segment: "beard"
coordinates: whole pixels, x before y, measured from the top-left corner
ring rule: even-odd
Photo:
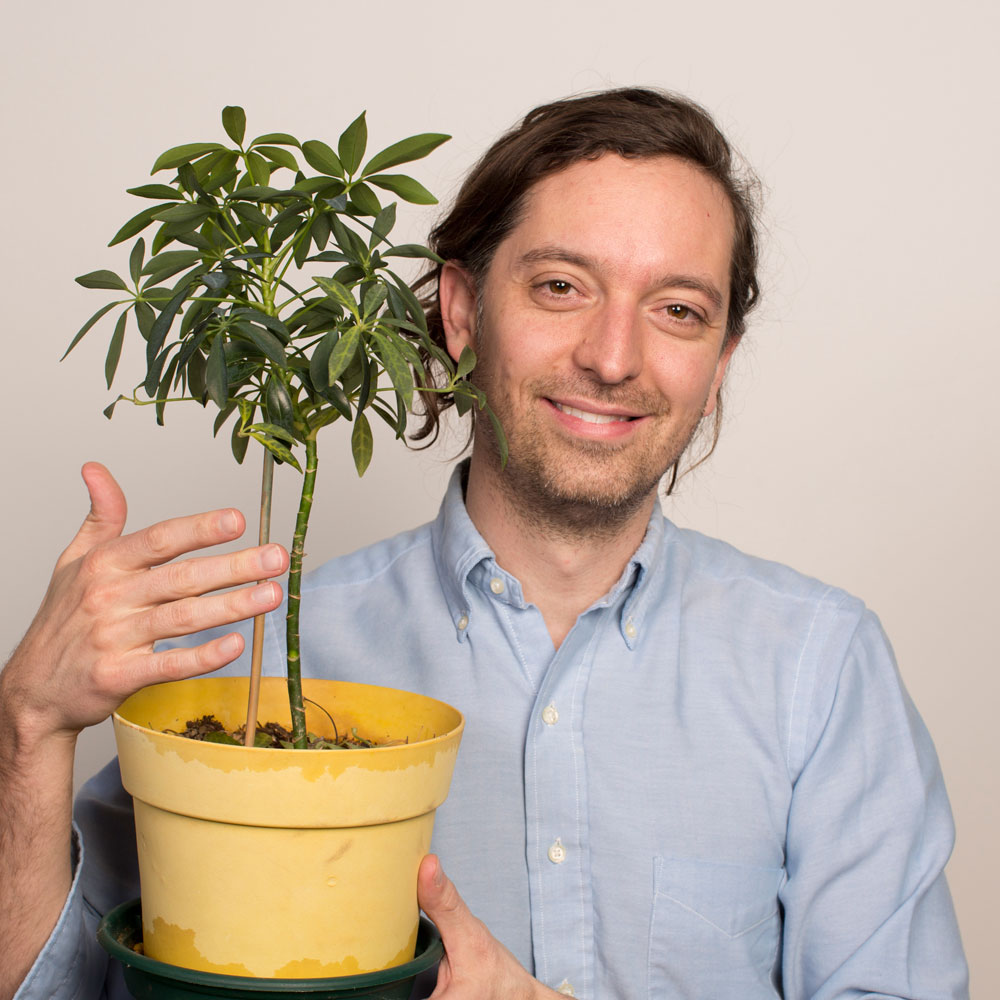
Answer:
[[[574,439],[547,426],[532,407],[519,411],[512,396],[495,375],[485,349],[471,377],[483,390],[508,439],[509,459],[501,470],[499,447],[490,421],[478,419],[476,429],[477,447],[487,450],[497,485],[511,514],[531,528],[571,539],[613,536],[650,501],[664,475],[677,463],[700,425],[701,411],[685,420],[673,419],[668,401],[659,394],[627,385],[609,385],[582,375],[571,378],[542,378],[524,383],[523,398],[533,401],[543,398],[581,398],[647,415],[652,425],[634,441],[618,442]]]

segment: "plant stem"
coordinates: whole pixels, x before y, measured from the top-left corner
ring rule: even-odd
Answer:
[[[301,682],[299,621],[301,579],[305,537],[312,504],[317,465],[317,447],[315,431],[306,438],[306,462],[301,495],[291,553],[288,583],[288,607],[286,623],[288,687],[291,715],[293,742],[296,749],[304,749],[308,745]]]
[[[250,681],[244,745],[250,747],[254,746],[256,732],[262,663],[265,614],[255,616],[254,623]],[[268,543],[270,534],[271,505],[273,488],[273,455],[265,449],[263,463],[258,544],[262,546]]]

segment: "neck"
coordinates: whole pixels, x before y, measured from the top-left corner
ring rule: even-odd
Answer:
[[[578,516],[555,516],[551,511],[529,508],[505,486],[504,473],[485,462],[477,462],[475,452],[471,461],[466,492],[466,508],[473,523],[494,552],[499,565],[519,579],[526,600],[538,606],[553,642],[557,649],[581,613],[605,594],[617,581],[643,539],[656,499],[655,490],[626,517],[607,518],[598,527]]]

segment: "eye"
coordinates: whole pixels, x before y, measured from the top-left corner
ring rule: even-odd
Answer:
[[[544,283],[543,287],[552,294],[558,297],[565,297],[573,290],[573,286],[567,281],[560,279],[553,279]]]
[[[667,313],[673,318],[682,321],[690,321],[698,318],[692,309],[685,305],[678,303],[673,303],[667,307]]]

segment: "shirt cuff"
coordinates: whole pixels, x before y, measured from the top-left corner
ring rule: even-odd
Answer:
[[[96,930],[100,916],[85,902],[80,883],[84,857],[84,849],[79,829],[74,822],[72,840],[73,862],[73,881],[67,898],[54,929],[12,1000],[93,1000],[104,995],[104,987],[107,971],[108,957],[96,940]]]

